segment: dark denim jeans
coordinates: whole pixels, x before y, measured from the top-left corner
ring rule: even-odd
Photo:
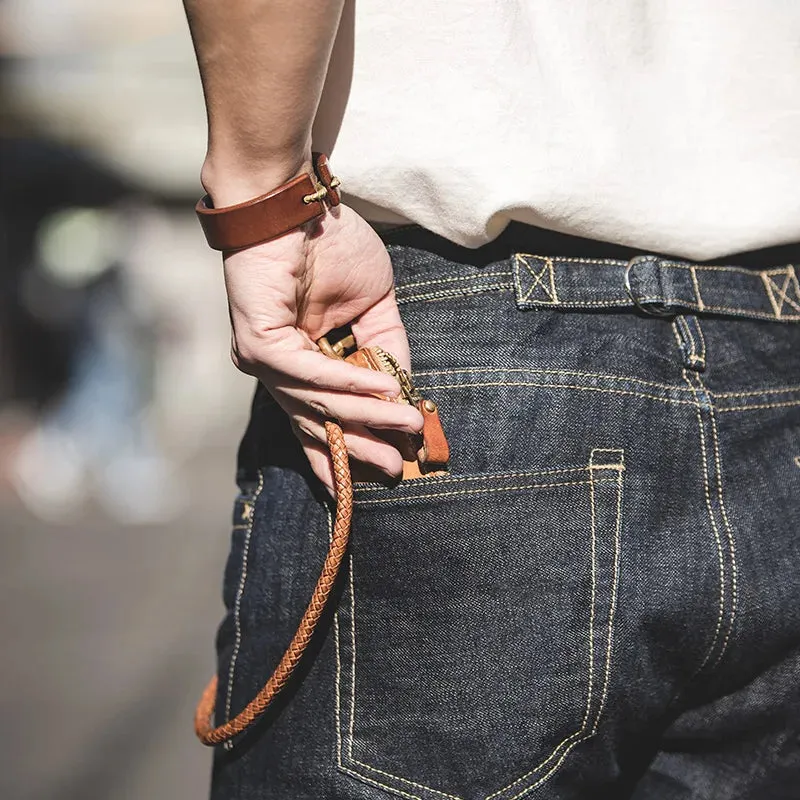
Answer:
[[[646,257],[606,246],[516,229],[482,251],[465,251],[419,231],[400,232],[390,247],[418,385],[439,404],[453,451],[449,475],[411,480],[393,488],[358,485],[351,547],[334,600],[297,678],[257,728],[216,754],[212,798],[304,800],[478,800],[635,798],[639,800],[800,798],[800,292],[795,271],[763,254],[715,267]],[[261,388],[240,454],[232,547],[225,577],[226,616],[220,630],[218,722],[239,711],[261,686],[285,648],[312,591],[328,541],[332,515],[280,411]]]

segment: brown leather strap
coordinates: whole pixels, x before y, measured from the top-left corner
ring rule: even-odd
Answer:
[[[326,154],[314,153],[314,174],[303,174],[261,196],[239,204],[218,209],[213,207],[210,197],[206,195],[197,204],[195,209],[209,246],[213,249],[223,251],[233,251],[272,240],[289,232],[324,214],[328,206],[337,206],[340,202],[339,181],[331,174]]]
[[[324,609],[334,584],[348,544],[352,515],[352,484],[345,441],[341,427],[332,422],[325,422],[325,428],[333,465],[336,496],[336,514],[328,553],[310,601],[289,646],[267,682],[252,701],[235,717],[221,726],[214,728],[211,721],[214,712],[217,689],[217,677],[212,678],[203,693],[195,714],[195,733],[204,745],[215,745],[227,741],[250,727],[266,710],[290,678],[308,645]]]

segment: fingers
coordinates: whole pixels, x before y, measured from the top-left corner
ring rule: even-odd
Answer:
[[[345,441],[349,455],[355,459],[372,465],[389,475],[397,475],[402,469],[402,457],[397,449],[392,445],[379,438],[361,426],[345,425],[343,429],[345,434]],[[323,446],[327,454],[327,438],[324,425],[325,420],[315,415],[296,414],[292,416],[292,425],[295,431],[299,431],[312,438]]]
[[[388,294],[357,318],[351,325],[354,334],[359,347],[379,346],[396,357],[404,369],[411,371],[409,345],[405,329],[400,316],[393,288]]]
[[[343,432],[348,452],[352,458],[377,469],[382,473],[392,478],[397,478],[402,472],[403,464],[402,457],[397,449],[362,428],[354,427],[346,427]],[[327,440],[323,421],[312,418],[299,418],[292,421],[292,426],[307,456],[312,469],[330,493],[334,496],[334,481],[329,452],[326,444]]]
[[[233,353],[234,362],[239,369],[260,379],[270,388],[287,380],[316,389],[326,389],[355,394],[381,394],[396,397],[399,393],[399,385],[393,377],[382,372],[361,368],[343,361],[329,358],[318,351],[310,349],[310,342],[293,329],[283,329],[254,341],[249,339],[246,345],[234,344]]]
[[[296,384],[290,386],[283,386],[276,390],[290,403],[282,403],[292,416],[306,416],[310,413],[323,418],[335,419],[346,425],[360,425],[368,428],[395,430],[411,434],[419,433],[422,429],[424,420],[418,409],[410,405],[392,402],[374,397],[316,390]]]

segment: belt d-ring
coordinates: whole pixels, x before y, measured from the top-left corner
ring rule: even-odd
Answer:
[[[630,279],[631,268],[638,262],[650,258],[647,256],[634,256],[628,263],[625,269],[624,278],[624,282],[625,290],[635,307],[643,313],[658,318],[666,318],[675,316],[675,312],[665,305],[646,305],[640,302],[633,291]]]

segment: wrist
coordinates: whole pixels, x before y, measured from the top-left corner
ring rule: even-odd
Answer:
[[[201,172],[201,183],[217,209],[238,204],[262,195],[302,174],[309,174],[313,172],[311,152],[291,155],[287,154],[255,162],[224,158],[210,154],[205,159]]]

